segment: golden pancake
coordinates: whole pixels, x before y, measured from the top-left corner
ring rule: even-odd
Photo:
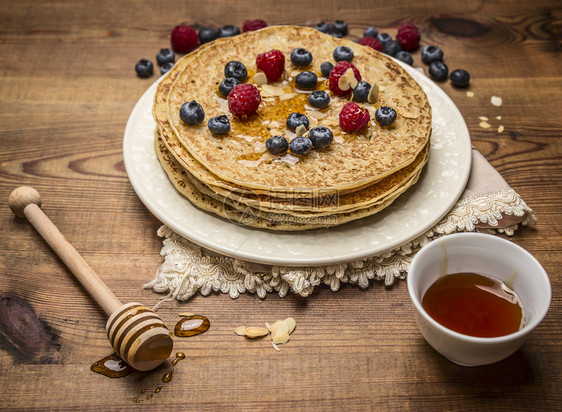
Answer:
[[[290,26],[273,26],[268,28],[225,39],[219,39],[188,56],[185,66],[179,65],[175,72],[179,72],[167,96],[168,122],[184,149],[221,184],[227,182],[237,186],[271,192],[309,193],[319,189],[342,193],[364,187],[405,167],[414,161],[428,142],[431,128],[431,109],[424,91],[402,67],[383,54],[345,39],[337,39],[311,28]],[[355,55],[352,62],[360,71],[364,80],[378,85],[380,90],[378,99],[374,104],[364,103],[373,118],[377,106],[387,105],[396,109],[398,116],[393,127],[381,127],[372,120],[361,133],[344,133],[339,126],[338,115],[342,107],[350,99],[333,96],[329,107],[320,111],[305,104],[309,93],[295,89],[293,76],[302,70],[292,65],[289,58],[291,50],[302,46],[313,53],[313,62],[309,69],[321,76],[319,67],[323,61],[333,61],[332,53],[335,47],[344,45],[352,49]],[[278,48],[286,57],[286,77],[277,83],[260,86],[262,102],[256,115],[243,120],[235,118],[228,112],[226,101],[218,96],[218,85],[224,77],[224,65],[231,60],[239,60],[249,69],[249,82],[256,71],[255,62],[256,54]],[[312,122],[329,127],[334,134],[334,141],[328,149],[315,151],[306,156],[286,159],[265,152],[265,140],[271,136],[272,131],[283,127],[288,114],[295,111],[308,114]],[[229,116],[233,128],[226,136],[214,136],[207,127],[206,122],[195,126],[184,124],[179,118],[179,109],[183,103],[192,100],[199,102],[205,110],[206,119],[222,114]],[[326,88],[324,79],[320,79],[318,88]]]

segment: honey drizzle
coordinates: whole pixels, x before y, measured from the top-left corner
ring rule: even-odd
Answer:
[[[129,365],[123,360],[119,356],[117,353],[113,353],[97,361],[92,364],[90,369],[94,372],[101,374],[110,378],[120,378],[128,375],[136,370]]]
[[[174,334],[179,337],[188,337],[200,334],[208,330],[210,326],[210,322],[205,316],[197,315],[191,315],[183,318],[177,323],[174,329]]]

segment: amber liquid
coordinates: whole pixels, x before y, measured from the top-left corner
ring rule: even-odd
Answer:
[[[523,326],[523,311],[518,297],[509,287],[497,279],[474,273],[457,273],[440,277],[427,291],[422,300],[422,306],[431,317],[447,328],[463,334],[478,337],[495,337],[507,335],[516,332]]]
[[[182,318],[176,325],[174,329],[174,334],[179,337],[188,337],[197,335],[202,333],[208,330],[210,326],[210,322],[205,316],[197,315],[190,315]]]
[[[136,370],[130,366],[117,355],[117,353],[112,353],[91,365],[91,370],[111,378],[120,378],[126,376]]]

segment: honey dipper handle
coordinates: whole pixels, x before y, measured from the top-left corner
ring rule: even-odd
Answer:
[[[40,198],[39,194],[34,188],[23,186],[14,190],[10,196],[9,203],[12,210],[18,217],[26,217],[80,282],[87,291],[107,314],[109,316],[122,306],[121,302],[117,298],[76,250],[40,208]]]

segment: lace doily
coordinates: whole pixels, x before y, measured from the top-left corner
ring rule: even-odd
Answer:
[[[386,286],[392,285],[396,280],[405,278],[411,261],[417,251],[431,240],[453,232],[474,231],[490,233],[503,233],[510,236],[521,226],[534,225],[536,220],[533,212],[513,189],[508,188],[492,194],[467,197],[458,201],[451,211],[429,231],[415,239],[399,247],[376,256],[352,262],[327,266],[309,267],[266,266],[228,257],[213,255],[164,226],[158,230],[158,235],[164,238],[161,254],[165,260],[158,269],[155,278],[143,287],[151,288],[158,293],[166,293],[164,300],[187,300],[199,291],[204,296],[217,291],[228,293],[233,300],[243,293],[255,293],[261,298],[265,298],[268,292],[277,292],[282,298],[291,292],[304,297],[309,296],[317,285],[326,284],[335,292],[340,288],[341,282],[355,284],[362,288],[368,287],[371,281],[383,281]]]

